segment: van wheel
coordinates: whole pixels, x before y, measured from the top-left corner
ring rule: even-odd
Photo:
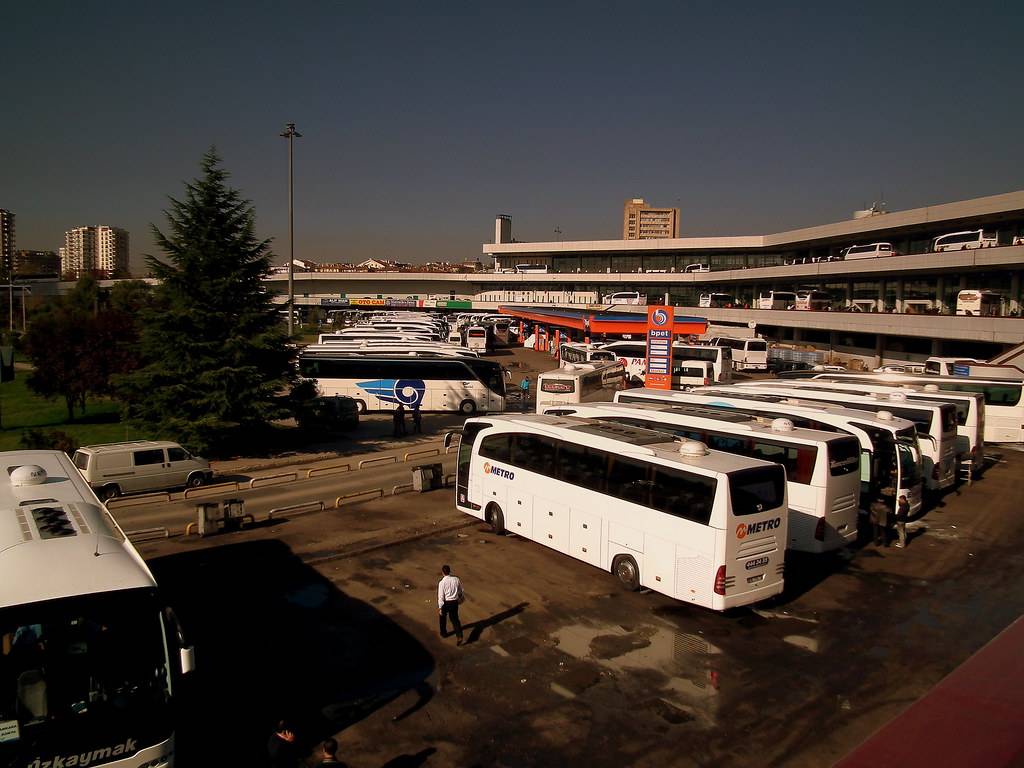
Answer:
[[[638,591],[640,587],[639,569],[635,560],[631,555],[620,555],[615,558],[612,566],[612,570],[624,588],[630,591]]]
[[[186,484],[187,488],[195,488],[199,487],[203,485],[205,481],[205,477],[200,473],[195,473],[189,476]]]
[[[99,496],[100,500],[105,502],[121,495],[120,487],[116,485],[107,485],[100,489]]]
[[[459,407],[460,413],[468,416],[472,415],[476,412],[477,408],[475,402],[471,400],[463,400]]]
[[[485,515],[486,522],[490,525],[493,533],[498,536],[504,535],[506,531],[504,521],[503,513],[499,506],[492,503],[487,508]]]

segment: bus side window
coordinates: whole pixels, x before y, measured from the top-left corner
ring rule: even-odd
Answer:
[[[487,436],[482,440],[479,453],[483,457],[507,463],[511,463],[511,435],[507,433]]]
[[[624,500],[649,506],[650,486],[648,479],[649,464],[634,459],[617,456],[612,456],[608,473],[608,493]]]

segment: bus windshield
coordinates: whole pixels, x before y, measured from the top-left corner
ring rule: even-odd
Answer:
[[[0,610],[0,722],[18,734],[13,740],[0,740],[0,765],[48,764],[55,756],[95,752],[129,756],[140,745],[154,744],[171,737],[173,726],[170,715],[171,682],[161,610],[154,589],[136,589],[18,605]]]

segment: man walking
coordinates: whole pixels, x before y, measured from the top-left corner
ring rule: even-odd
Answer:
[[[447,618],[451,618],[458,646],[463,645],[463,632],[458,609],[464,598],[463,588],[459,578],[451,574],[450,566],[446,564],[441,568],[443,576],[438,584],[438,607],[440,636],[445,639],[448,635],[447,626]]]

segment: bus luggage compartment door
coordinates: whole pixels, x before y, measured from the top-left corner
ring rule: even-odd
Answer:
[[[535,501],[535,540],[562,553],[569,554],[569,506],[538,497]]]
[[[602,554],[601,549],[602,539],[602,518],[578,508],[572,508],[570,514],[569,554],[600,568]]]
[[[508,504],[505,512],[507,530],[527,538],[533,538],[533,508],[534,504],[532,495],[511,492],[508,496]]]

